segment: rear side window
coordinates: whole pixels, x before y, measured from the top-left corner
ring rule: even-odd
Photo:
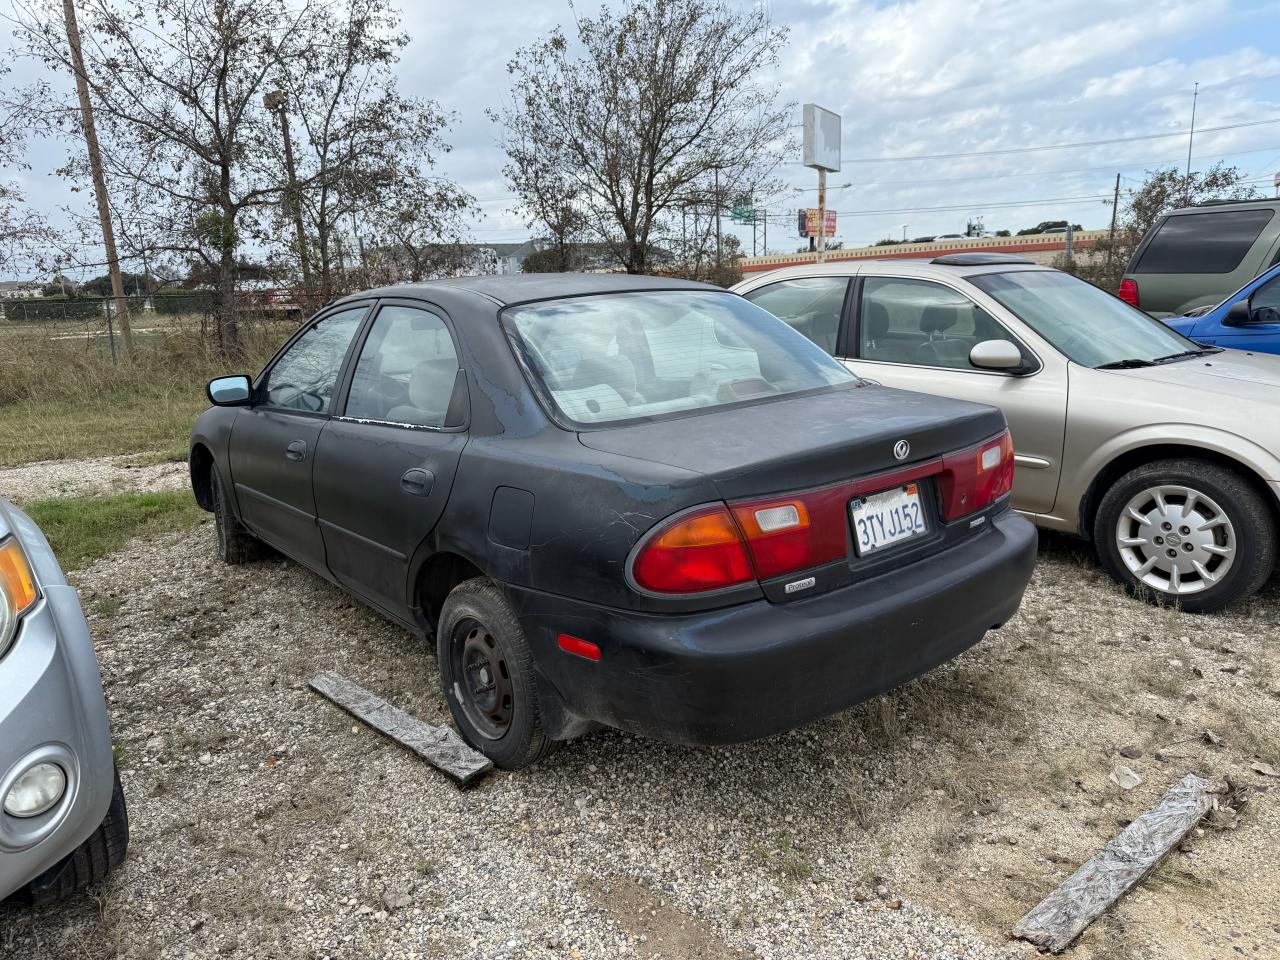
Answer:
[[[1157,229],[1131,272],[1151,274],[1228,274],[1237,268],[1263,229],[1273,217],[1272,209],[1230,210],[1167,217]]]
[[[848,281],[848,277],[816,277],[786,280],[774,283],[745,294],[747,299],[781,319],[829,354],[835,354],[840,320]]]
[[[355,369],[345,412],[347,418],[369,419],[401,424],[438,427],[444,426],[460,364],[453,341],[443,320],[430,311],[391,304],[383,307],[375,318]]]

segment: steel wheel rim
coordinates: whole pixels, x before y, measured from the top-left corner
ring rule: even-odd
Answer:
[[[1121,512],[1115,531],[1116,544],[1122,561],[1131,574],[1143,585],[1162,593],[1180,597],[1201,592],[1219,584],[1234,566],[1238,545],[1235,528],[1228,514],[1213,498],[1191,487],[1178,484],[1162,484],[1145,489],[1130,499]]]
[[[451,638],[452,684],[455,698],[474,729],[486,739],[500,740],[509,730],[514,710],[514,691],[504,653],[496,637],[479,621],[469,618],[457,623]]]

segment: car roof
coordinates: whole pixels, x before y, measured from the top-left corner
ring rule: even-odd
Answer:
[[[892,267],[893,274],[940,278],[960,276],[968,277],[989,273],[1001,273],[1031,271],[1051,271],[1055,268],[1031,262],[1009,262],[960,264],[940,262],[943,258],[934,259],[881,257],[820,263],[813,263],[781,268],[766,272],[753,272],[744,277],[743,284],[767,277],[773,280],[838,275],[853,275],[870,268]]]
[[[1280,206],[1280,198],[1256,198],[1206,200],[1188,207],[1180,208],[1170,212],[1169,216],[1201,214],[1242,209],[1274,209]]]
[[[470,292],[503,306],[553,299],[598,294],[668,290],[724,291],[720,286],[672,278],[622,274],[570,273],[523,274],[452,278],[393,285],[353,294],[351,298],[393,297],[430,298],[433,291],[445,288]]]

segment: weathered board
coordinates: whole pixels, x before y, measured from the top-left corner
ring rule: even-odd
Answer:
[[[365,723],[381,732],[443,772],[463,787],[470,786],[493,767],[489,759],[466,744],[454,730],[425,723],[398,709],[357,684],[331,672],[317,674],[310,682],[311,688]]]
[[[1216,804],[1217,786],[1198,776],[1189,774],[1167,792],[1156,805],[1134,821],[1039,904],[1019,920],[1013,929],[1013,935],[1056,953],[1065,950],[1086,927],[1144,878],[1168,852],[1178,845],[1183,839]]]

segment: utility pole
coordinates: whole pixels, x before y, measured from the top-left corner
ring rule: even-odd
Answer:
[[[98,142],[81,46],[81,39],[73,0],[63,0],[64,21],[75,76],[85,142],[95,194],[107,265],[114,301],[114,309],[124,343],[126,356],[133,359],[134,345],[126,298],[119,263],[100,150]]]
[[[1189,178],[1190,171],[1195,124],[1196,106],[1198,98],[1198,82],[1194,84],[1193,97],[1193,103],[1191,115],[1191,125],[1190,123],[1186,173]]]
[[[296,172],[287,116],[287,93],[283,90],[273,90],[265,93],[263,99],[264,107],[279,117],[282,134],[287,180],[287,194],[286,207],[294,222],[296,246],[305,289],[305,299],[309,306],[313,292],[309,256],[307,248],[306,235],[302,214],[301,198],[297,183]]]
[[[825,221],[826,199],[826,168],[818,168],[818,228],[816,246],[816,263],[825,263]]]
[[[1121,176],[1120,172],[1117,172],[1113,198],[1113,205],[1106,261],[1108,265],[1111,263],[1114,251],[1118,206],[1118,200]]]
[[[764,215],[763,228],[763,255],[768,257],[768,242],[767,237],[768,215],[768,211],[767,209],[763,211]]]

